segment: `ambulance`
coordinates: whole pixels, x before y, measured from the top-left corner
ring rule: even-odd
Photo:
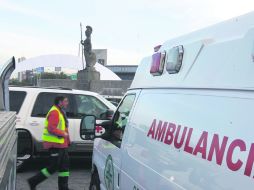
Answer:
[[[80,134],[83,139],[94,139],[91,181],[90,190],[208,190],[254,190],[254,12],[253,12],[215,25],[165,42],[154,54],[143,59],[137,70],[134,80],[130,88],[120,103],[111,120],[105,121],[96,121],[95,117],[90,115],[83,118],[80,128]],[[98,125],[105,129],[105,133],[99,135],[95,130]]]

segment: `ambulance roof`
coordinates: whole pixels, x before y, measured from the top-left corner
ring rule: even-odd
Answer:
[[[170,74],[165,70],[166,64],[165,64],[163,73],[159,76],[154,76],[150,74],[150,70],[152,61],[152,56],[144,58],[138,68],[134,79],[131,88],[207,88],[230,89],[241,89],[254,90],[254,12],[226,21],[192,33],[167,41],[161,46],[159,52],[167,51],[176,46],[182,45],[184,49],[183,59],[181,68],[179,72],[175,74]]]

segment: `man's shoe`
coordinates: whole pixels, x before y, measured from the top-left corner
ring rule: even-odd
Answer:
[[[58,190],[70,190],[72,189],[69,189],[68,184],[68,177],[67,176],[65,177],[58,177]]]
[[[43,172],[40,172],[38,173],[34,176],[30,178],[27,180],[30,188],[32,190],[36,190],[36,186],[40,183],[47,179],[47,177],[43,174],[41,173]]]
[[[33,185],[31,179],[29,179],[27,180],[30,190],[36,190],[36,186]]]

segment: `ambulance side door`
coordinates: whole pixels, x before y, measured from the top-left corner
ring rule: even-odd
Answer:
[[[124,97],[114,115],[112,123],[112,129],[111,138],[108,140],[101,139],[99,140],[95,140],[94,152],[93,156],[93,160],[100,160],[101,163],[96,163],[102,167],[99,171],[100,173],[101,189],[114,190],[118,190],[123,188],[120,186],[121,176],[121,172],[122,146],[122,142],[125,130],[128,125],[128,120],[131,114],[132,108],[134,104],[137,94],[134,92],[128,94]]]

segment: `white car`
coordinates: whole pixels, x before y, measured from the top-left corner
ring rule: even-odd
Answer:
[[[69,132],[71,141],[71,145],[69,150],[72,155],[91,156],[93,141],[88,140],[84,141],[80,138],[79,131],[80,121],[83,116],[93,114],[99,119],[105,119],[110,116],[107,114],[115,110],[115,106],[98,94],[92,92],[62,88],[47,88],[25,87],[10,87],[10,110],[17,112],[17,130],[23,131],[23,134],[19,132],[18,147],[19,154],[25,155],[24,149],[26,149],[26,142],[30,140],[26,138],[32,138],[33,144],[33,156],[39,156],[44,153],[42,145],[42,139],[41,139],[44,126],[45,117],[53,103],[56,96],[63,95],[69,99],[69,105],[66,111],[69,122]]]
[[[254,184],[254,51],[254,12],[249,14],[190,34],[185,36],[167,41],[151,56],[144,58],[138,68],[132,85],[118,107],[112,119],[101,123],[93,116],[84,116],[81,128],[81,137],[86,140],[96,137],[94,143],[92,175],[90,189],[95,190],[188,190],[254,190]],[[104,135],[97,136],[94,131],[96,123],[105,129]]]

